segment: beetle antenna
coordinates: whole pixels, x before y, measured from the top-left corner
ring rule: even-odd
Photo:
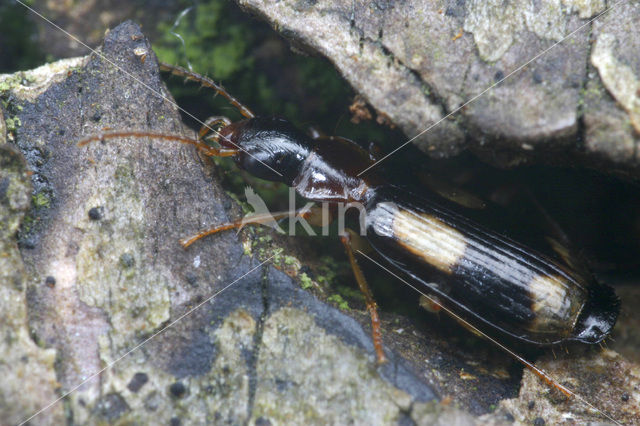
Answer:
[[[207,156],[224,157],[231,156],[239,152],[239,149],[227,148],[218,148],[210,146],[197,139],[171,134],[142,131],[113,131],[99,134],[84,138],[76,144],[81,147],[93,142],[102,142],[109,139],[124,138],[130,137],[139,138],[149,138],[183,143],[195,146],[200,151]]]
[[[250,109],[244,105],[228,92],[220,85],[215,83],[212,79],[181,67],[180,66],[159,62],[160,69],[164,71],[171,72],[172,74],[200,84],[205,87],[211,88],[223,96],[246,118],[254,118],[255,114]]]

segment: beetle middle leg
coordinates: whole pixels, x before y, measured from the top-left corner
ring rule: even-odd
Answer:
[[[345,234],[340,237],[341,241],[344,246],[355,277],[359,287],[365,298],[365,303],[371,319],[372,331],[372,338],[377,358],[379,365],[387,361],[383,348],[381,330],[377,304],[374,299],[370,288],[367,283],[363,273],[354,255],[352,244],[353,231],[348,230]]]

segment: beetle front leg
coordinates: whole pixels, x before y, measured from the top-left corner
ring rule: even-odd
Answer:
[[[229,125],[233,122],[230,119],[224,116],[213,116],[206,119],[199,131],[198,136],[199,139],[202,140],[211,132],[215,133],[214,140],[217,136],[216,126],[221,125],[224,127]]]
[[[192,236],[180,239],[180,243],[185,249],[197,241],[207,236],[231,229],[240,229],[246,225],[259,225],[270,226],[271,224],[283,219],[290,217],[301,217],[306,219],[314,214],[313,209],[298,209],[300,210],[285,211],[272,213],[256,214],[231,222],[224,223],[201,231],[198,233]]]
[[[371,333],[378,364],[384,364],[387,360],[383,348],[381,328],[377,304],[374,299],[373,295],[359,266],[353,252],[352,241],[353,231],[347,230],[346,234],[340,237],[345,249],[355,277],[360,289],[364,296],[366,305],[371,321],[372,328]]]

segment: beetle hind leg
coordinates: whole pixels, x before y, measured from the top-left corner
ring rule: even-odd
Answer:
[[[371,333],[378,364],[384,364],[387,360],[383,348],[381,328],[377,304],[374,299],[372,293],[360,268],[354,255],[352,244],[352,231],[348,230],[348,232],[340,237],[345,249],[355,277],[361,292],[364,296],[366,305],[371,321],[372,328]]]

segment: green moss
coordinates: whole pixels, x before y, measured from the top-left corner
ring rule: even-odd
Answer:
[[[338,294],[334,294],[327,298],[328,301],[334,303],[342,310],[349,310],[350,308],[348,304],[345,299],[344,299]]]
[[[300,282],[301,284],[301,288],[306,290],[311,288],[313,285],[311,278],[305,273],[304,272],[299,275]]]
[[[2,94],[2,92],[6,92],[10,90],[11,89],[11,85],[9,79],[0,82],[0,94]]]
[[[243,242],[243,254],[247,256],[253,255],[252,254],[251,244],[244,244]]]
[[[50,206],[50,198],[46,192],[42,191],[41,191],[32,196],[32,201],[34,208],[38,209],[41,208],[49,208]]]
[[[225,191],[226,194],[231,198],[240,206],[242,210],[242,214],[245,215],[252,212],[251,206],[245,201],[239,198],[239,197],[235,192],[231,191]]]
[[[28,234],[35,222],[35,219],[31,214],[27,213],[24,217],[22,221],[21,228],[21,232],[24,234]]]
[[[342,296],[348,299],[355,300],[364,300],[364,296],[357,286],[355,282],[355,278],[354,277],[353,282],[349,282],[345,285],[337,287],[337,292]]]
[[[336,277],[338,273],[338,268],[336,268],[336,261],[331,257],[327,256],[323,256],[320,261],[321,261],[321,265],[317,268],[318,272],[317,282],[325,284],[330,284],[334,282]]]
[[[10,92],[15,86],[20,84],[21,80],[20,76],[17,74],[0,82],[0,100],[2,107],[5,111],[5,115],[4,117],[6,132],[13,135],[22,124],[20,118],[16,116],[23,109],[22,105],[17,104],[12,96],[10,96]]]
[[[283,256],[281,256],[284,249],[280,248],[276,248],[272,250],[272,262],[277,265],[278,265],[281,263],[282,257]]]
[[[173,31],[181,36],[185,43],[184,48],[179,39],[171,33],[173,22],[164,22],[159,24],[158,29],[159,33],[164,35],[154,45],[155,52],[162,60],[171,63],[185,64],[191,63],[194,69],[201,73],[215,76],[219,79],[225,79],[246,67],[249,61],[247,51],[247,46],[252,40],[253,31],[241,22],[234,22],[227,19],[230,9],[226,2],[217,0],[202,3],[182,19],[180,23]]]
[[[6,125],[7,131],[13,133],[22,125],[21,121],[19,117],[10,117],[5,119],[5,123]]]

